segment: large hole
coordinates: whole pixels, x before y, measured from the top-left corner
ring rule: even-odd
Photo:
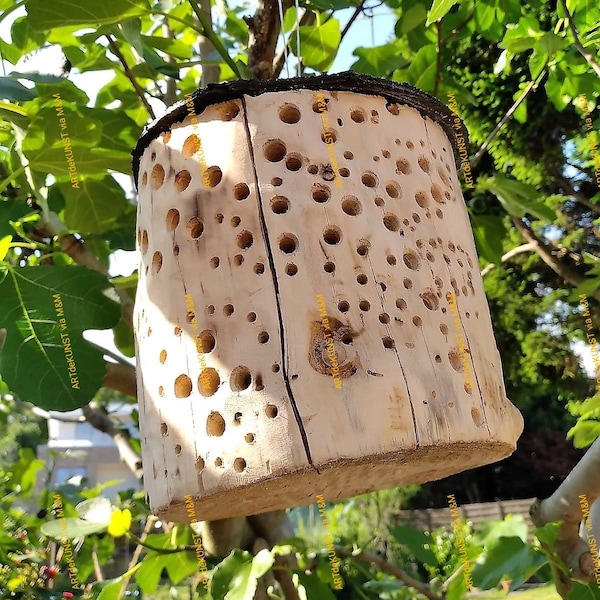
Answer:
[[[296,153],[290,153],[286,158],[285,164],[287,169],[294,172],[301,169],[303,163],[303,159],[301,155]]]
[[[400,221],[398,217],[391,213],[389,213],[384,215],[383,219],[383,223],[386,228],[391,231],[398,231],[400,227]]]
[[[323,203],[329,200],[331,194],[330,189],[328,186],[321,184],[313,184],[311,189],[313,201],[314,200],[319,203]]]
[[[231,390],[235,392],[245,390],[251,385],[252,380],[251,371],[245,366],[241,365],[237,366],[232,370],[230,378],[230,384]]]
[[[281,251],[287,254],[290,254],[296,251],[298,240],[294,235],[290,233],[285,233],[281,235],[278,241],[279,247]]]
[[[406,174],[406,175],[410,174],[412,169],[411,168],[410,162],[405,158],[401,158],[396,161],[396,171],[399,175],[399,173]]]
[[[191,394],[192,388],[192,382],[188,375],[183,374],[178,376],[175,380],[174,385],[174,392],[176,397],[181,398],[187,397]]]
[[[366,114],[364,110],[360,108],[356,108],[351,111],[350,116],[353,121],[357,123],[361,123],[365,121],[366,119]]]
[[[152,189],[156,190],[163,184],[165,176],[165,172],[163,167],[159,164],[155,164],[152,169],[151,176],[151,185]]]
[[[326,243],[330,245],[335,245],[339,243],[342,238],[342,234],[340,228],[333,226],[329,226],[331,227],[327,227],[323,233],[323,238]]]
[[[464,366],[461,360],[461,356],[458,348],[452,348],[448,353],[448,357],[451,365],[454,370],[458,372],[462,372],[464,370]]]
[[[162,267],[163,261],[162,253],[158,251],[157,251],[153,253],[152,265],[152,269],[154,274],[156,274],[160,271]]]
[[[331,262],[326,262],[323,267],[325,272],[330,273],[334,273],[335,271],[335,263]]]
[[[268,404],[265,409],[265,412],[268,418],[275,418],[278,414],[278,410],[277,406],[270,404]]]
[[[279,112],[279,117],[282,122],[289,124],[293,124],[298,122],[301,117],[301,113],[298,107],[293,104],[285,104],[280,107]]]
[[[192,217],[187,224],[187,230],[189,235],[194,239],[199,238],[202,234],[204,230],[204,225],[201,219],[197,217]]]
[[[324,143],[328,144],[335,143],[337,139],[337,135],[334,129],[328,128],[321,133],[321,138]]]
[[[421,297],[426,308],[430,310],[437,310],[439,306],[439,301],[437,296],[433,292],[429,291],[422,294],[421,293]]]
[[[240,200],[240,201],[245,199],[249,196],[250,192],[249,186],[244,182],[236,184],[233,188],[233,194],[236,200]]]
[[[293,276],[297,274],[298,270],[297,266],[293,263],[288,263],[285,268],[285,271],[288,276]]]
[[[287,152],[287,149],[283,141],[278,139],[274,139],[268,141],[263,148],[263,152],[266,159],[271,162],[278,162],[282,160],[285,156]]]
[[[429,173],[430,167],[429,161],[424,155],[420,155],[422,156],[419,156],[418,161],[419,166],[425,173]]]
[[[378,179],[374,172],[367,171],[362,174],[361,178],[361,182],[367,187],[372,187],[370,188],[376,187],[378,183]]]
[[[219,109],[221,117],[224,121],[229,121],[235,118],[239,114],[240,110],[238,103],[234,101],[230,101],[221,105]]]
[[[239,473],[239,472],[243,472],[246,467],[246,463],[245,459],[241,457],[237,457],[234,461],[234,470]]]
[[[273,213],[278,214],[283,214],[287,212],[289,208],[289,200],[284,196],[276,196],[271,199],[270,204]]]
[[[201,394],[206,397],[212,396],[217,390],[220,384],[220,378],[218,372],[213,367],[208,367],[203,369],[198,379],[198,388]]]
[[[180,215],[178,209],[171,209],[167,212],[166,219],[166,226],[169,231],[174,231],[178,225],[180,221]]]
[[[182,153],[185,158],[189,158],[193,156],[201,147],[201,142],[198,136],[194,134],[192,134],[184,141],[182,149]]]
[[[350,307],[350,306],[349,302],[345,301],[342,301],[338,302],[338,310],[343,313],[349,312],[348,311]]]
[[[252,233],[246,230],[242,230],[236,237],[237,244],[239,248],[244,250],[250,248],[253,243],[253,237]]]
[[[415,194],[415,199],[418,205],[422,208],[424,208],[428,206],[429,202],[426,192],[422,191],[417,191]]]
[[[189,186],[191,179],[190,173],[186,170],[182,170],[175,175],[174,183],[175,189],[179,192],[184,191]]]
[[[386,189],[386,193],[392,198],[399,198],[401,194],[401,190],[399,185],[395,182],[392,181],[387,183],[385,189]]]
[[[369,301],[363,299],[359,301],[359,306],[360,310],[365,312],[370,310],[370,305]]]
[[[347,215],[352,216],[356,216],[360,214],[362,210],[361,204],[358,199],[354,196],[347,196],[342,199],[342,209]]]
[[[221,169],[217,166],[210,166],[203,172],[202,177],[203,185],[208,188],[213,188],[217,186],[221,182],[222,178],[222,173]]]
[[[269,336],[268,332],[264,331],[262,331],[258,334],[257,339],[260,344],[264,344],[268,342],[269,340]]]
[[[366,285],[367,281],[368,283],[368,279],[367,275],[363,274],[359,274],[356,278],[358,284],[359,283],[361,285]]]
[[[207,417],[206,425],[206,429],[207,435],[212,436],[223,436],[226,426],[225,420],[219,412],[213,411]]]
[[[431,185],[431,193],[434,199],[437,203],[444,204],[445,200],[442,194],[441,188],[436,184]]]
[[[196,339],[196,349],[198,353],[210,353],[215,347],[216,342],[213,333],[209,330],[204,330],[199,333]]]
[[[404,253],[403,258],[404,262],[409,269],[414,270],[418,270],[420,266],[420,259],[414,251],[410,250]]]

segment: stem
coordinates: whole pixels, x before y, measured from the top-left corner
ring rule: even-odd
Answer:
[[[577,30],[572,21],[572,17],[567,7],[565,0],[560,0],[560,4],[567,17],[568,24],[574,39],[575,40],[574,45],[578,51],[591,66],[598,76],[600,76],[600,65],[596,61],[593,55],[584,48],[579,38]]]
[[[4,191],[8,185],[10,185],[11,181],[23,173],[28,165],[24,165],[22,164],[19,168],[3,180],[0,184],[0,193]]]
[[[134,534],[130,530],[125,534],[137,544],[147,549],[158,553],[165,554],[172,554],[189,551],[194,553],[196,550],[196,545],[186,546],[179,546],[175,548],[164,548],[156,547],[146,543],[146,542]]]
[[[238,77],[240,79],[242,78],[237,65],[229,55],[222,43],[220,39],[215,33],[212,27],[212,23],[194,2],[193,0],[187,0],[198,19],[202,28],[202,35],[208,39],[213,45],[216,50],[222,57],[226,63]]]

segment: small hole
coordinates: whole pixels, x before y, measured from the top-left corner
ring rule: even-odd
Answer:
[[[176,174],[174,180],[174,184],[176,191],[181,192],[185,190],[189,186],[191,179],[190,173],[186,170],[182,170]]]
[[[434,183],[431,187],[431,192],[432,196],[436,202],[440,204],[444,204],[445,200],[442,194],[441,190],[439,186],[435,184]]]
[[[271,185],[275,186],[273,187],[277,187],[281,186],[283,181],[282,180],[280,177],[275,177],[271,179]]]
[[[446,263],[450,265],[451,264],[451,260],[449,256],[445,254],[443,254],[443,257]]]
[[[426,308],[430,310],[437,310],[439,306],[439,302],[438,298],[433,292],[427,292],[421,295],[422,300]]]
[[[387,336],[382,338],[382,340],[383,344],[386,349],[391,349],[395,347],[395,345],[394,341],[391,337]]]
[[[263,274],[265,269],[263,263],[256,263],[253,268],[255,274],[259,275]]]
[[[361,178],[361,182],[367,187],[372,187],[370,188],[376,187],[378,183],[378,179],[377,177],[373,172],[367,171],[362,174]]]
[[[179,398],[187,397],[191,394],[192,388],[192,383],[190,378],[187,375],[183,374],[178,376],[175,380],[174,384],[174,388],[175,396]]]
[[[362,300],[359,302],[359,306],[360,310],[367,312],[370,308],[370,303],[366,300]]]
[[[412,216],[413,221],[416,223],[420,223],[421,219],[419,215],[417,213],[413,213]]]
[[[272,372],[277,373],[280,371],[280,368],[279,364],[276,363],[272,365]]]
[[[215,311],[215,309],[214,305],[209,305],[206,307],[206,311],[209,315],[213,315]]]
[[[255,435],[252,433],[247,433],[244,437],[245,441],[250,444],[254,442],[255,440]]]
[[[222,173],[221,169],[217,166],[211,166],[206,169],[202,175],[202,179],[203,183],[206,188],[213,188],[217,186],[221,182],[222,178]]]
[[[404,278],[403,280],[403,284],[406,290],[407,289],[411,289],[413,284],[411,279],[409,278]]]
[[[278,214],[283,214],[287,212],[289,208],[289,202],[287,198],[283,196],[276,196],[271,199],[270,203],[273,213]]]
[[[286,158],[285,164],[287,169],[294,172],[300,170],[302,166],[303,162],[302,156],[298,154],[294,153],[293,154],[289,154]]]
[[[276,405],[268,404],[265,409],[265,412],[268,418],[273,418],[277,417],[278,413],[278,409]]]
[[[401,190],[399,186],[395,182],[391,182],[387,184],[386,185],[386,193],[392,198],[399,198],[401,194]]]
[[[323,234],[323,238],[326,243],[330,245],[336,245],[341,241],[342,237],[341,230],[334,226],[326,228]]]
[[[164,388],[161,384],[161,386],[159,386],[158,391],[159,395],[162,397],[164,394]]]
[[[234,306],[231,304],[226,304],[223,308],[223,314],[226,316],[231,316],[234,312]]]
[[[185,158],[190,158],[200,149],[201,145],[200,139],[196,134],[192,134],[184,141],[182,149],[182,153]]]
[[[361,213],[362,209],[361,205],[358,199],[354,196],[348,196],[342,199],[342,209],[347,215],[352,216],[356,216]]]
[[[388,314],[386,313],[381,313],[379,316],[379,321],[383,324],[387,324],[390,322],[390,318]]]
[[[379,207],[383,207],[385,204],[385,202],[383,198],[379,197],[375,197],[374,200],[375,204]]]
[[[388,264],[392,265],[396,265],[397,261],[395,256],[391,255],[388,255],[386,258]]]
[[[344,126],[343,125],[343,120],[341,118],[337,118],[337,122],[340,127]]]
[[[415,194],[415,199],[418,205],[422,208],[428,207],[429,201],[426,193],[422,191],[417,191]]]
[[[327,129],[321,133],[321,138],[324,143],[328,144],[335,143],[337,139],[336,131],[330,128],[331,129]]]
[[[312,199],[319,203],[323,203],[329,200],[331,193],[330,188],[324,185],[320,184],[313,184],[312,189]]]
[[[360,245],[357,249],[357,253],[361,256],[366,256],[368,253],[369,249],[368,245],[364,244],[362,245]]]
[[[431,252],[427,252],[426,254],[426,258],[429,262],[433,262],[436,260]]]
[[[204,469],[205,465],[205,461],[200,457],[198,457],[195,462],[195,467],[197,471],[201,471]]]
[[[290,104],[285,104],[280,107],[279,112],[279,117],[282,122],[289,124],[293,124],[298,122],[301,117],[301,113],[297,106]]]
[[[366,275],[364,274],[359,274],[356,279],[357,281],[360,285],[364,285],[367,283],[368,279]]]
[[[234,414],[233,421],[234,425],[240,425],[241,423],[242,416],[243,416],[241,412],[237,412]]]
[[[448,331],[448,327],[444,324],[440,324],[440,326],[439,327],[442,334],[447,335],[449,330]]]
[[[366,119],[366,113],[361,109],[355,109],[351,111],[350,116],[353,121],[357,123],[361,123],[365,121]]]
[[[406,310],[407,308],[407,304],[405,300],[400,298],[398,298],[395,303],[397,308],[401,310]]]
[[[421,155],[418,159],[418,162],[420,169],[426,173],[429,173],[430,167],[429,161],[425,156]]]
[[[174,328],[174,332],[173,332],[175,336],[177,336],[181,335],[182,331],[182,329],[178,326]]]
[[[297,238],[293,234],[289,233],[285,233],[278,239],[279,247],[281,251],[287,254],[290,254],[296,251],[297,247]]]
[[[345,151],[343,155],[347,160],[352,160],[354,156],[352,152],[348,151]]]
[[[212,268],[216,268],[219,266],[220,262],[220,261],[219,257],[212,257],[210,260],[210,265]]]
[[[318,173],[318,169],[317,165],[311,164],[307,167],[308,174],[316,175]]]
[[[268,342],[269,340],[269,334],[265,331],[263,331],[259,333],[257,337],[258,341],[260,344],[264,344]]]
[[[278,162],[282,160],[285,156],[287,152],[287,149],[283,141],[278,139],[274,139],[268,141],[263,147],[263,152],[266,159],[270,162]]]
[[[221,213],[217,213],[215,216],[215,221],[219,224],[223,223],[224,217],[225,216]]]
[[[206,425],[206,429],[207,435],[212,436],[218,437],[223,435],[226,428],[226,424],[224,418],[219,412],[211,411],[207,418]]]
[[[332,262],[326,262],[324,265],[324,271],[328,273],[333,273],[335,270],[335,264]]]
[[[204,225],[201,219],[197,217],[192,217],[187,224],[187,230],[189,235],[194,239],[199,238],[202,234],[204,230]]]
[[[338,172],[341,177],[349,177],[350,173],[349,169],[345,168],[339,168]]]
[[[247,249],[252,246],[253,242],[253,237],[252,233],[246,230],[244,230],[239,233],[236,238],[238,247],[243,250]]]
[[[196,348],[197,352],[201,354],[206,353],[210,353],[215,347],[216,341],[214,336],[210,330],[204,330],[196,337]]]
[[[240,108],[236,101],[231,101],[220,105],[219,110],[221,117],[224,121],[229,121],[235,118],[240,112]]]
[[[182,451],[182,447],[180,444],[176,444],[174,447],[174,452],[177,456],[181,455]]]
[[[156,251],[153,255],[152,263],[153,273],[157,274],[158,273],[159,273],[162,267],[163,260],[162,253],[158,251]]]
[[[246,466],[246,462],[243,458],[239,457],[234,460],[234,470],[237,472],[242,472],[245,470]]]
[[[250,322],[255,322],[257,317],[256,313],[255,312],[251,312],[247,314],[246,319]]]
[[[159,164],[155,164],[152,169],[151,174],[151,185],[152,189],[156,190],[163,184],[165,176],[165,172],[163,167]]]
[[[214,462],[215,466],[218,467],[223,467],[223,462],[222,458],[218,457],[217,457]]]
[[[168,427],[166,423],[162,422],[160,426],[160,431],[162,435],[167,435],[168,431]]]
[[[174,209],[170,209],[167,213],[166,218],[166,226],[169,231],[174,231],[178,225],[180,221],[180,215],[178,210]]]
[[[414,270],[418,270],[420,267],[420,259],[416,253],[412,251],[408,251],[404,253],[403,258],[404,262],[409,269]]]
[[[241,365],[234,368],[231,373],[230,380],[230,387],[232,391],[236,392],[245,390],[249,388],[252,382],[252,378],[250,370],[245,366]]]
[[[383,223],[386,228],[391,231],[398,231],[400,227],[400,221],[398,217],[391,213],[387,213],[383,218]]]
[[[410,174],[412,170],[411,167],[410,162],[405,158],[401,158],[396,161],[396,171],[399,175],[401,173],[406,175]]]
[[[297,266],[293,263],[288,263],[285,268],[285,271],[287,275],[292,276],[296,275],[298,271],[298,270]]]
[[[160,363],[163,364],[166,362],[167,354],[166,350],[162,349],[160,353],[159,358]]]
[[[238,254],[234,256],[234,263],[236,266],[240,266],[244,261],[244,257],[240,254]]]
[[[352,344],[353,340],[353,337],[351,333],[348,332],[343,334],[341,340],[343,344],[348,345]]]
[[[350,307],[350,306],[349,302],[345,301],[341,301],[339,302],[338,303],[338,310],[343,313],[347,313]]]
[[[387,289],[387,285],[383,282],[379,282],[378,284],[383,292],[385,292]]]
[[[410,150],[414,149],[414,145],[412,141],[408,140],[410,141],[406,141],[406,147]]]
[[[414,316],[412,319],[413,324],[418,327],[421,327],[422,325],[422,321],[421,317],[417,316]]]
[[[220,384],[220,378],[217,371],[211,367],[203,369],[198,379],[198,387],[201,394],[206,397],[212,396],[217,390]]]
[[[238,216],[233,216],[230,220],[230,222],[231,226],[235,228],[236,227],[241,223],[241,218]]]
[[[246,199],[249,196],[250,192],[249,186],[245,183],[237,183],[233,188],[233,194],[235,199],[239,201]]]
[[[448,358],[450,363],[452,367],[455,371],[460,372],[464,371],[464,367],[461,360],[460,352],[456,349],[452,348],[448,353]]]

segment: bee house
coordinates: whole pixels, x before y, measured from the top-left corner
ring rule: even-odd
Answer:
[[[192,498],[198,520],[211,520],[312,503],[318,493],[330,501],[397,485],[430,481],[502,459],[512,453],[523,426],[522,416],[506,397],[500,361],[481,278],[474,241],[457,173],[458,145],[467,139],[462,121],[438,100],[408,85],[347,73],[337,75],[273,81],[244,81],[215,85],[185,97],[145,130],[134,152],[134,171],[139,191],[137,244],[141,258],[135,312],[139,406],[145,485],[152,509],[162,518],[187,522],[186,499]]]

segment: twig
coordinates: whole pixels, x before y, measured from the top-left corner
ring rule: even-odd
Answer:
[[[460,24],[455,28],[444,38],[442,38],[441,45],[444,46],[447,42],[458,34],[473,18],[475,13],[473,12]]]
[[[535,80],[531,81],[494,129],[487,138],[474,156],[470,161],[470,165],[473,170],[476,167],[490,143],[496,136],[505,124],[511,117],[530,92],[539,84],[546,73],[546,65],[544,65],[543,69]]]
[[[593,204],[589,199],[589,198],[579,191],[575,190],[571,182],[560,175],[555,174],[555,176],[561,184],[574,199],[596,213],[600,215],[600,205]]]
[[[567,16],[568,24],[574,39],[575,40],[574,45],[578,51],[591,66],[598,76],[600,76],[600,65],[596,61],[594,56],[585,49],[581,43],[577,30],[572,20],[572,17],[567,7],[565,0],[560,0],[561,7]]]
[[[354,12],[348,22],[345,26],[341,33],[340,44],[343,40],[354,22],[362,12],[365,4],[366,0],[361,0],[360,4],[356,8]]]
[[[125,59],[114,40],[109,33],[104,36],[108,39],[110,49],[117,58],[123,67],[126,76],[132,84],[138,96],[142,102],[151,118],[154,119],[156,118],[152,108],[145,97],[144,92],[137,82],[130,69]]]
[[[130,363],[122,356],[119,355],[111,350],[104,347],[90,340],[86,340],[89,344],[95,347],[103,353],[104,355],[108,356],[120,364],[129,367],[135,367]]]
[[[336,551],[338,556],[362,562],[373,563],[382,570],[394,576],[401,581],[419,592],[425,596],[430,600],[443,600],[442,597],[434,592],[429,585],[415,579],[398,567],[388,562],[383,558],[375,554],[361,552],[358,554],[352,554],[352,552],[336,547]]]
[[[101,386],[118,391],[129,396],[136,397],[137,393],[137,385],[135,368],[130,365],[118,364],[106,362],[106,372]]]
[[[528,252],[536,250],[538,244],[534,242],[530,242],[512,249],[503,255],[500,262],[504,263],[511,259],[512,257],[521,253]],[[481,272],[481,277],[484,277],[497,266],[493,263],[489,263]]]
[[[437,97],[438,93],[439,86],[441,78],[441,55],[442,43],[441,39],[442,29],[442,24],[441,20],[436,22],[436,69],[434,85],[433,90],[433,95]]]

